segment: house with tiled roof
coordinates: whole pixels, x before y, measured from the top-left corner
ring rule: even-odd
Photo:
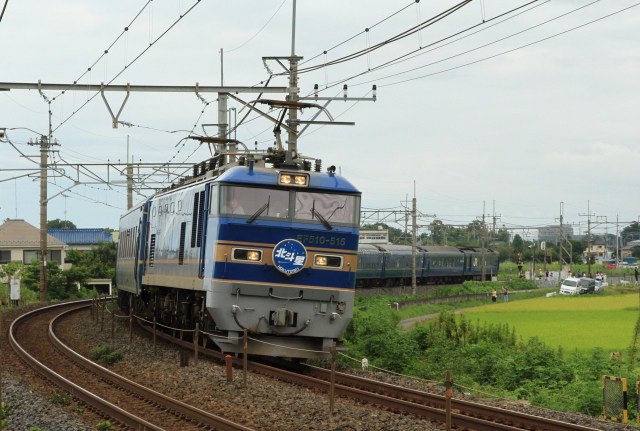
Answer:
[[[113,242],[112,234],[99,228],[82,228],[78,229],[49,229],[47,233],[68,245],[70,249],[81,251],[89,250],[100,243],[109,243]]]
[[[4,264],[13,261],[29,264],[33,261],[39,261],[40,255],[40,230],[34,226],[21,219],[10,219],[0,226],[0,264]],[[68,245],[53,236],[48,234],[47,237],[47,260],[57,262],[62,266],[65,259]]]

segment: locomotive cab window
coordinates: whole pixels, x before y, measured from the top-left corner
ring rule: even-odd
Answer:
[[[358,196],[323,193],[305,192],[298,191],[296,194],[294,218],[298,220],[308,220],[325,224],[338,224],[357,225],[359,221],[359,208],[360,204]]]
[[[234,186],[222,186],[220,191],[219,208],[219,214],[226,216],[248,218],[288,218],[289,196],[289,192],[285,190],[280,190],[264,188],[254,188]]]

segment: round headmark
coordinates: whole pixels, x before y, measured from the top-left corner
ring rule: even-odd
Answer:
[[[306,249],[301,242],[291,239],[287,239],[278,243],[273,250],[273,261],[276,268],[281,272],[287,275],[291,275],[300,271],[304,266],[307,256]]]

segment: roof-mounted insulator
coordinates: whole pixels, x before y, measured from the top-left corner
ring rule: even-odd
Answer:
[[[348,88],[347,84],[344,84],[343,89],[343,97],[346,99],[348,95]]]

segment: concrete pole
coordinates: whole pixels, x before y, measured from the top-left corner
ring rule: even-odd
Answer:
[[[226,139],[228,131],[227,118],[227,110],[228,94],[224,93],[218,93],[218,137],[222,139]],[[226,144],[216,144],[216,152],[225,152],[226,148]],[[225,156],[222,160],[221,164],[225,164],[229,162],[229,156]]]
[[[40,143],[40,202],[40,302],[46,302],[47,284],[46,272],[47,256],[47,168],[48,142],[46,137],[42,136]]]
[[[127,185],[127,209],[132,208],[133,204],[133,195],[132,197],[133,189],[133,166],[129,158],[129,135],[127,135],[127,165],[126,169]]]
[[[416,222],[417,214],[417,204],[415,196],[412,200],[412,295],[416,295],[417,289],[416,265],[417,243],[417,220]]]

